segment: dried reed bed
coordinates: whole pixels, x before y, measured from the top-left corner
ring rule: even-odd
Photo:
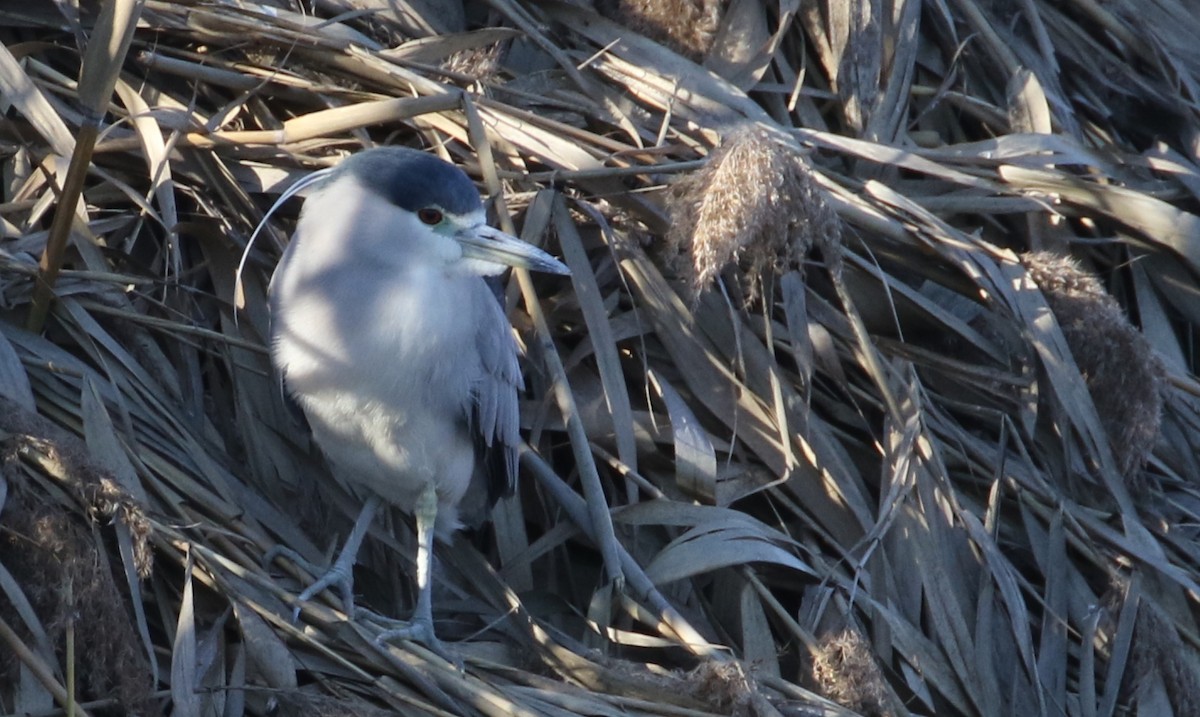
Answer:
[[[0,712],[99,714],[1079,715],[1194,714],[1198,693],[1200,390],[1194,377],[1200,307],[1200,172],[1197,168],[1200,20],[1172,0],[816,3],[696,2],[517,2],[178,2],[112,0],[102,5],[3,3],[0,57],[4,195],[0,210],[0,436],[4,445],[0,495]],[[483,532],[439,548],[438,625],[464,658],[462,672],[412,644],[377,645],[382,616],[402,616],[410,605],[408,529],[377,525],[360,569],[360,619],[348,624],[329,595],[290,613],[303,574],[259,560],[276,543],[319,561],[358,509],[329,477],[271,373],[265,347],[267,282],[298,205],[272,219],[235,292],[236,262],[265,209],[295,179],[377,142],[422,146],[465,165],[491,197],[498,223],[564,256],[573,278],[513,276],[509,313],[527,351],[522,489]]]

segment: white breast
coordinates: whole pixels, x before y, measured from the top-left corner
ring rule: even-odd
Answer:
[[[467,426],[472,390],[483,372],[476,343],[476,294],[482,285],[479,278],[448,273],[449,263],[431,259],[427,245],[414,251],[405,231],[420,231],[400,220],[396,208],[369,202],[358,204],[317,201],[334,193],[328,192],[308,200],[297,234],[279,266],[271,288],[273,355],[289,390],[303,406],[317,441],[341,481],[370,490],[403,509],[409,509],[426,483],[433,480],[439,490],[439,532],[458,527],[454,509],[470,481],[474,466],[474,447]],[[328,236],[350,237],[343,246],[329,242]],[[453,259],[452,248],[433,247]]]

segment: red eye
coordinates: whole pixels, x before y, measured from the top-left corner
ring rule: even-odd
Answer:
[[[433,207],[427,207],[419,210],[417,214],[420,221],[428,225],[438,225],[443,219],[443,212]]]

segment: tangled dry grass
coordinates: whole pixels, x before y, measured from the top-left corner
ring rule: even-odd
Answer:
[[[285,0],[0,2],[0,167],[0,656],[0,714],[855,715],[1195,715],[1200,681],[1200,385],[1195,381],[1200,274],[1200,19],[1174,0],[975,2],[646,2]],[[510,318],[526,352],[521,490],[482,531],[438,548],[437,621],[463,658],[462,671],[413,644],[379,645],[373,637],[411,607],[411,541],[398,512],[373,530],[358,573],[360,616],[347,622],[330,594],[292,611],[303,572],[260,560],[277,543],[321,562],[359,508],[329,477],[299,418],[285,403],[265,352],[267,283],[300,204],[293,200],[268,223],[235,292],[237,260],[266,209],[294,181],[360,148],[385,143],[421,147],[461,163],[488,194],[497,224],[564,257],[571,279],[514,274],[507,292]]]

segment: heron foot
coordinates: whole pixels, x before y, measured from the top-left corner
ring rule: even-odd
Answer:
[[[347,618],[353,621],[354,615],[353,569],[357,559],[357,554],[379,505],[379,499],[373,496],[365,502],[356,520],[353,528],[336,560],[326,569],[315,565],[290,548],[280,545],[275,546],[264,555],[263,562],[265,566],[279,556],[287,557],[313,575],[320,574],[320,577],[297,596],[297,605],[293,612],[293,622],[297,621],[301,611],[301,603],[307,602],[327,587],[335,586],[339,588]]]
[[[296,564],[310,574],[320,576],[297,596],[292,618],[293,622],[297,622],[302,609],[301,604],[310,600],[328,587],[336,587],[342,599],[343,608],[349,620],[354,618],[353,568],[356,562],[356,554],[343,550],[333,564],[327,567],[314,564],[289,547],[276,544],[264,556],[262,562],[265,567],[279,557],[284,557]]]
[[[436,636],[432,620],[429,618],[415,617],[408,621],[392,620],[386,621],[392,626],[381,631],[375,638],[375,642],[380,645],[396,640],[406,640],[419,643],[448,662],[455,665],[460,672],[464,669],[461,658],[453,655],[444,643]]]

